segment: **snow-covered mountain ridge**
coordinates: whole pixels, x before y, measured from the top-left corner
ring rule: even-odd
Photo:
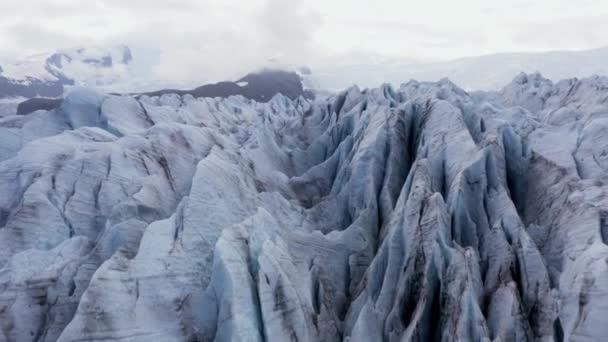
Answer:
[[[411,81],[396,88],[387,85],[365,90],[353,87],[330,97],[290,99],[279,94],[265,104],[234,95],[224,99],[171,94],[138,97],[103,95],[87,89],[75,88],[56,110],[0,118],[0,341],[74,341],[111,340],[134,341],[523,341],[595,341],[608,339],[608,327],[603,320],[608,311],[608,78],[598,77],[551,82],[538,74],[522,74],[500,91],[468,93],[446,79],[433,83]]]
[[[608,57],[608,47],[589,50],[575,51],[556,51],[529,53],[502,53],[460,58],[452,60],[427,62],[423,61],[414,61],[403,58],[384,58],[375,62],[369,59],[363,59],[347,55],[339,59],[322,64],[313,66],[314,76],[317,83],[322,85],[326,89],[340,89],[355,84],[364,87],[375,86],[383,82],[397,85],[406,80],[413,79],[424,81],[436,81],[446,76],[465,90],[499,90],[521,72],[531,73],[540,72],[546,77],[553,80],[558,80],[576,77],[588,77],[595,74],[604,75],[608,74],[608,66],[605,61]]]
[[[61,97],[64,93],[65,87],[75,85],[95,87],[101,87],[115,83],[128,78],[129,74],[129,64],[133,59],[131,51],[127,46],[118,46],[105,48],[92,47],[86,48],[64,49],[52,54],[40,54],[27,57],[17,61],[0,62],[0,99],[23,98],[43,97],[48,98]]]
[[[50,55],[42,54],[27,57],[21,60],[9,63],[2,63],[2,69],[0,75],[18,82],[25,82],[32,79],[37,79],[41,81],[77,81],[82,85],[94,86],[104,82],[104,77],[111,79],[125,75],[127,67],[133,58],[132,53],[128,46],[119,46],[103,48],[97,47],[66,49],[60,50]]]
[[[387,57],[370,52],[358,51],[321,60],[311,60],[307,66],[294,65],[288,61],[272,60],[266,65],[258,65],[260,69],[266,68],[296,71],[300,76],[306,89],[324,93],[337,92],[354,84],[364,87],[373,87],[383,83],[398,84],[407,80],[434,81],[447,77],[466,90],[498,90],[521,72],[531,73],[540,72],[548,78],[554,80],[608,73],[605,61],[608,57],[608,47],[589,50],[575,51],[555,51],[531,53],[503,53],[460,58],[446,61],[428,61],[416,60],[406,57]],[[168,70],[182,62],[178,60],[159,60],[163,52],[145,50],[120,45],[104,47],[80,47],[26,57],[16,61],[0,61],[0,101],[7,98],[60,97],[65,89],[73,85],[92,87],[102,92],[117,93],[141,93],[170,88],[184,90],[204,84],[233,79],[228,74],[222,79],[207,79],[205,72],[193,72],[188,79],[176,80],[166,80],[157,74],[157,69]]]
[[[295,99],[302,96],[308,99],[314,98],[314,92],[304,88],[303,77],[299,74],[294,72],[279,70],[264,69],[257,72],[250,73],[235,82],[231,81],[227,81],[204,85],[193,89],[164,89],[146,93],[136,93],[128,94],[137,97],[143,95],[157,97],[166,94],[174,94],[182,96],[189,95],[196,97],[215,97],[224,98],[236,95],[241,95],[246,98],[261,102],[269,102],[275,95],[280,93],[291,99]],[[12,114],[25,115],[29,114],[38,110],[49,110],[58,108],[61,104],[63,100],[60,98],[40,98],[36,97],[22,101],[15,107]],[[9,106],[7,110],[12,109]]]

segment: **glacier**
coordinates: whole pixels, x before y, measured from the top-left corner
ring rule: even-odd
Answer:
[[[330,96],[291,99],[279,94],[264,104],[238,96],[205,99],[173,94],[137,97],[109,95],[75,87],[56,110],[0,117],[0,341],[608,341],[608,326],[603,319],[608,309],[608,77],[573,78],[555,83],[537,74],[522,74],[500,91],[467,92],[446,79],[435,82],[410,81],[397,88],[387,85],[371,89],[351,88]]]

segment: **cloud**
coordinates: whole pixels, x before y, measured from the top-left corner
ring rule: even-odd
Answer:
[[[384,31],[393,34],[410,34],[418,37],[419,39],[434,40],[433,44],[440,45],[453,42],[456,40],[465,41],[469,44],[485,44],[487,40],[486,35],[478,30],[473,30],[464,28],[450,29],[440,28],[428,25],[406,21],[368,20],[352,20],[346,22],[346,24],[363,30],[374,31]]]
[[[608,43],[603,34],[608,28],[608,4],[594,0],[580,0],[575,4],[568,0],[525,0],[491,3],[481,0],[462,0],[458,2],[398,0],[380,0],[371,3],[364,0],[87,0],[0,0],[0,58],[80,46],[126,44],[133,48],[136,60],[154,61],[153,77],[173,80],[194,79],[208,81],[235,78],[254,69],[270,65],[279,67],[305,64],[314,67],[320,63],[342,64],[347,61],[335,57],[348,55],[349,51],[357,50],[404,59],[450,59],[464,56],[508,51],[594,48]],[[548,12],[553,18],[566,17],[546,21]]]
[[[314,49],[319,47],[314,46],[314,35],[319,27],[322,23],[322,18],[320,14],[316,12],[303,9],[303,0],[293,0],[289,1],[279,0],[268,0],[266,4],[257,18],[262,39],[262,44],[261,48],[280,57],[286,57],[290,59],[300,59],[308,57],[314,54]]]
[[[525,23],[512,27],[514,33],[512,36],[513,42],[528,49],[538,50],[549,49],[561,49],[565,50],[580,49],[585,49],[608,45],[608,38],[605,33],[608,31],[608,16],[585,16],[583,17],[574,17],[560,18],[549,20]]]
[[[31,54],[35,52],[52,52],[60,48],[81,46],[126,44],[134,48],[135,57],[152,53],[156,55],[142,57],[159,62],[152,70],[155,77],[173,80],[179,80],[196,78],[207,81],[238,77],[249,71],[266,66],[270,59],[278,60],[281,65],[296,65],[304,63],[319,54],[320,47],[315,46],[314,37],[323,22],[319,13],[305,8],[303,0],[288,1],[278,0],[252,0],[245,3],[235,0],[205,0],[201,1],[183,0],[94,0],[90,1],[56,0],[52,2],[39,0],[22,0],[25,4],[14,1],[0,1],[0,45],[4,50],[3,55]],[[33,8],[23,15],[26,6]]]
[[[140,23],[127,32],[106,38],[107,43],[116,43],[123,42],[133,47],[149,51],[156,48],[159,62],[153,69],[154,76],[160,79],[174,80],[195,79],[206,82],[237,78],[250,71],[268,66],[270,59],[278,59],[280,64],[275,66],[298,65],[307,61],[317,53],[313,38],[321,22],[319,15],[303,9],[301,0],[293,1],[288,4],[283,1],[268,0],[259,9],[249,12],[250,15],[236,15],[238,10],[225,5],[219,8],[209,6],[202,10],[178,14],[184,16],[182,22],[171,16]],[[193,14],[197,17],[188,19]],[[175,26],[176,22],[183,23]]]
[[[47,27],[26,22],[22,23],[18,23],[7,26],[2,29],[6,39],[9,41],[8,44],[19,47],[19,50],[13,52],[17,55],[25,55],[43,51],[54,51],[57,47],[70,46],[78,43],[78,38],[73,36],[62,33]]]

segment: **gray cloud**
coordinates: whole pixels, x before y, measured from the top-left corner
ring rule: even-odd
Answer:
[[[304,55],[304,57],[311,57],[313,46],[313,38],[318,28],[322,23],[322,19],[319,13],[304,10],[302,6],[304,1],[300,0],[285,1],[283,0],[269,0],[258,16],[258,23],[260,23],[260,34],[263,38],[262,43],[262,48],[275,53],[292,57]]]
[[[216,80],[236,77],[253,69],[271,64],[277,66],[308,64],[314,67],[318,62],[339,64],[345,62],[337,57],[346,55],[354,49],[370,55],[383,54],[402,59],[445,59],[496,52],[513,51],[594,48],[608,43],[603,34],[608,28],[608,4],[603,0],[581,0],[575,4],[568,0],[525,0],[491,3],[481,0],[461,0],[458,4],[435,0],[418,1],[408,0],[379,0],[375,3],[362,0],[115,0],[0,0],[0,59],[37,52],[51,52],[57,49],[80,46],[126,44],[132,47],[137,60],[156,61],[152,72],[157,78]],[[548,17],[573,16],[565,19],[544,20]],[[280,61],[270,63],[271,58]]]
[[[21,22],[7,26],[2,30],[4,33],[10,40],[14,46],[21,47],[22,49],[14,52],[15,54],[30,53],[41,50],[44,51],[52,51],[58,47],[71,46],[79,43],[78,37],[71,35],[67,35],[51,28],[26,22]]]
[[[314,37],[322,23],[320,13],[305,9],[303,0],[288,1],[278,0],[255,0],[247,4],[232,0],[219,1],[165,0],[95,0],[86,2],[71,0],[52,2],[37,0],[23,0],[33,8],[25,15],[14,15],[24,10],[24,6],[12,1],[0,3],[0,46],[4,47],[3,55],[30,53],[79,46],[125,44],[135,49],[135,55],[155,54],[144,58],[160,62],[152,70],[159,78],[180,80],[195,77],[209,81],[236,77],[267,64],[270,58],[278,59],[282,65],[296,65],[307,61],[319,54],[320,48],[314,45]]]
[[[585,49],[591,47],[596,47],[603,46],[608,44],[608,36],[604,33],[608,32],[608,16],[587,16],[579,17],[561,18],[543,21],[527,23],[522,25],[513,26],[513,33],[512,38],[514,42],[522,46],[532,49]]]
[[[431,39],[435,41],[431,43],[438,45],[451,44],[456,40],[465,41],[470,44],[484,45],[487,41],[487,36],[479,30],[459,29],[441,29],[428,25],[403,21],[369,20],[346,21],[346,25],[348,25],[362,30],[375,31],[381,30],[396,33],[408,33],[416,36],[420,39]]]
[[[251,16],[235,16],[231,21],[232,8],[224,6],[218,11],[204,11],[198,10],[200,26],[192,25],[175,26],[175,18],[169,17],[148,22],[144,25],[139,24],[127,33],[107,38],[108,43],[123,41],[130,45],[149,48],[158,47],[160,64],[153,68],[158,77],[165,79],[181,79],[190,78],[194,75],[201,79],[212,81],[228,78],[234,78],[252,70],[267,65],[270,58],[278,58],[281,64],[277,66],[302,64],[311,59],[320,49],[314,45],[313,38],[321,23],[320,16],[316,13],[304,10],[302,0],[287,2],[279,0],[268,0],[259,10],[253,11]],[[218,21],[218,17],[227,16],[224,22]]]

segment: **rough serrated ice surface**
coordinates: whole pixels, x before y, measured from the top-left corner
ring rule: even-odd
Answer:
[[[57,110],[0,118],[0,341],[607,341],[608,287],[608,80],[598,77],[553,83],[537,75],[521,75],[500,92],[467,93],[446,79],[436,83],[409,82],[396,89],[389,86],[363,90],[354,87],[336,95],[315,100],[291,99],[278,95],[265,104],[238,97],[218,99],[171,95],[135,98],[104,95],[76,88]]]

